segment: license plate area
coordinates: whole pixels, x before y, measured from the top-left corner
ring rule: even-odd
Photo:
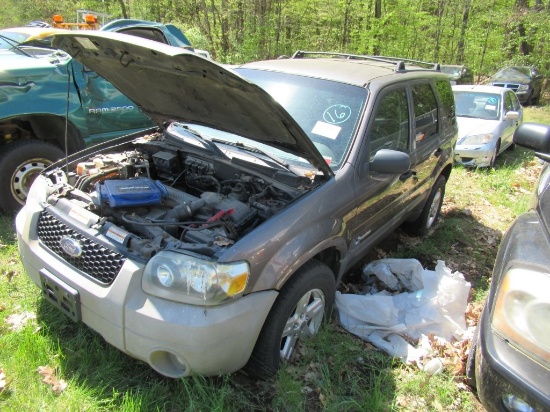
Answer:
[[[73,321],[77,322],[81,321],[80,300],[78,291],[68,285],[55,277],[45,270],[40,270],[40,282],[42,291],[45,298],[72,319]]]

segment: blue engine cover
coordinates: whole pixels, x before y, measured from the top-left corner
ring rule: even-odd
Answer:
[[[139,179],[117,180],[106,180],[105,182],[96,184],[96,192],[99,198],[100,204],[108,203],[113,208],[142,206],[149,205],[158,205],[168,196],[168,192],[164,185],[158,181],[147,178],[137,178]]]

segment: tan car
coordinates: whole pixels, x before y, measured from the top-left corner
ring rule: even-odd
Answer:
[[[337,284],[344,274],[384,237],[404,223],[410,232],[423,235],[436,225],[453,161],[453,150],[457,134],[453,96],[448,77],[435,66],[421,67],[404,61],[378,57],[299,52],[291,58],[249,63],[229,69],[186,50],[112,33],[81,33],[56,37],[54,44],[112,82],[158,124],[157,129],[128,136],[79,153],[45,171],[35,181],[16,222],[20,253],[28,276],[44,291],[44,297],[76,321],[82,321],[123,352],[148,363],[161,374],[172,377],[229,373],[244,367],[251,375],[266,376],[275,373],[280,364],[296,355],[297,342],[317,333],[323,319],[331,313]]]

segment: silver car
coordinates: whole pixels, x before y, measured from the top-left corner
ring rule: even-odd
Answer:
[[[455,163],[471,167],[492,167],[498,155],[504,150],[513,146],[512,137],[515,130],[523,121],[523,110],[516,95],[512,90],[495,86],[475,85],[454,85],[453,92],[455,99],[457,120],[459,128],[459,137],[455,149]]]

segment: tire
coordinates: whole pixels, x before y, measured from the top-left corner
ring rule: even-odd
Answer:
[[[32,183],[39,173],[55,161],[63,157],[65,154],[62,149],[52,144],[42,141],[33,139],[17,141],[3,146],[0,152],[0,208],[6,212],[11,212],[18,211],[24,204],[29,190]]]
[[[524,107],[528,107],[531,103],[532,96],[532,92],[526,99],[524,103],[523,104]]]
[[[489,168],[493,168],[494,166],[499,153],[501,143],[500,140],[498,140],[492,157],[489,166]]]
[[[403,229],[409,234],[415,236],[425,236],[435,224],[439,216],[445,192],[446,180],[445,176],[439,176],[431,190],[430,194],[418,219],[412,222],[407,222],[403,225]]]
[[[295,351],[299,340],[310,337],[319,331],[322,321],[330,317],[335,298],[335,281],[333,272],[323,263],[316,261],[310,261],[303,265],[289,281],[285,284],[275,302],[266,320],[251,356],[244,370],[251,376],[263,379],[273,376],[277,371],[282,363],[290,360]]]

